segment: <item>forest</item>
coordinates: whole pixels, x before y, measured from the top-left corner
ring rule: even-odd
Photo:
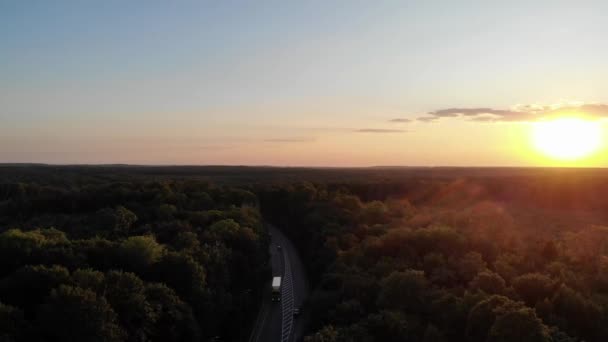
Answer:
[[[308,271],[316,285],[308,305],[314,313],[306,342],[351,341],[606,341],[608,337],[608,227],[602,225],[608,212],[603,194],[608,186],[608,179],[602,171],[587,172],[538,170],[533,172],[466,178],[459,175],[453,178],[413,179],[406,183],[398,181],[322,184],[303,183],[263,188],[259,192],[264,216],[286,230],[309,262]]]
[[[226,340],[242,340],[257,306],[263,281],[267,276],[267,239],[254,194],[240,188],[215,186],[204,181],[188,180],[156,180],[146,177],[106,180],[111,174],[101,173],[93,178],[74,173],[55,177],[52,170],[45,169],[26,181],[10,181],[11,177],[22,179],[18,169],[5,175],[0,187],[0,341],[199,341],[221,336]],[[233,329],[236,321],[243,329]]]
[[[269,236],[265,223],[272,223],[290,237],[305,261],[313,292],[303,307],[309,318],[305,342],[390,341],[608,341],[608,203],[603,195],[608,191],[608,173],[601,170],[519,169],[291,169],[227,167],[166,167],[5,165],[0,168],[0,341],[247,341],[269,278]]]

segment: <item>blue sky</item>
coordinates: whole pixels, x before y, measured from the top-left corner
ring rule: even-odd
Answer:
[[[0,3],[0,141],[0,161],[81,162],[93,163],[116,162],[144,163],[326,165],[422,164],[426,165],[459,164],[517,165],[531,163],[503,151],[508,140],[497,140],[477,154],[469,152],[457,134],[472,134],[482,141],[499,128],[490,125],[457,120],[433,125],[390,123],[393,118],[415,119],[426,113],[447,108],[490,108],[509,109],[521,104],[552,104],[568,101],[606,103],[608,47],[603,43],[608,29],[606,2],[514,1],[272,1],[5,1]],[[436,149],[455,138],[453,154],[448,157]],[[401,149],[400,144],[422,146],[423,154]],[[374,152],[379,148],[388,150],[384,159]],[[502,125],[503,139],[509,139]]]

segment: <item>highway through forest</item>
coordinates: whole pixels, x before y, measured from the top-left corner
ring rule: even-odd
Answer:
[[[271,236],[270,252],[273,277],[278,276],[282,277],[281,292],[281,302],[271,302],[271,278],[267,282],[267,291],[264,296],[260,310],[250,338],[248,342],[284,342],[299,341],[303,339],[306,312],[302,312],[299,316],[294,316],[294,309],[301,308],[309,293],[309,287],[304,266],[294,245],[279,229],[269,226]]]

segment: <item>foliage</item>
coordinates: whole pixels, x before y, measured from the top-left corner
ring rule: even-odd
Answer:
[[[231,318],[237,313],[246,321],[253,321],[268,273],[265,261],[268,256],[267,233],[257,206],[256,196],[248,190],[210,184],[206,181],[177,179],[163,180],[142,176],[119,178],[107,174],[91,177],[85,176],[86,172],[55,177],[52,172],[28,180],[13,183],[13,175],[5,175],[0,171],[0,341],[199,341],[222,335],[223,340],[235,340],[244,337],[243,332],[230,327]],[[246,288],[251,294],[250,301],[235,301],[230,299],[241,294]]]
[[[527,182],[519,189],[507,185],[511,180],[497,178],[479,179],[396,181],[390,191],[381,181],[342,183],[295,183],[273,187],[261,186],[257,189],[265,217],[286,230],[308,262],[308,270],[316,287],[309,304],[313,315],[311,340],[364,341],[536,341],[583,339],[590,341],[604,341],[608,336],[604,323],[608,314],[605,286],[608,282],[602,271],[608,268],[608,247],[605,228],[594,226],[556,231],[535,227],[540,222],[549,225],[564,218],[547,217],[545,206],[556,208],[566,217],[572,208],[559,197],[544,197],[529,192],[538,187]],[[523,211],[513,197],[529,204],[537,211]],[[570,189],[569,196],[588,196],[592,190],[588,188],[581,192]],[[599,201],[590,197],[587,203],[599,206]],[[555,193],[561,184],[552,183]]]
[[[263,221],[271,221],[289,236],[303,257],[313,291],[301,315],[308,332],[305,341],[540,341],[608,341],[608,235],[605,194],[608,177],[601,170],[455,169],[290,169],[209,167],[0,167],[0,341],[56,340],[143,341],[207,341],[217,336],[226,341],[243,341],[254,319],[268,279],[268,235]],[[235,321],[249,323],[235,328]]]
[[[40,307],[37,318],[41,335],[45,339],[51,341],[123,341],[124,332],[118,324],[116,314],[108,302],[102,297],[98,297],[93,291],[71,286],[62,285],[56,289],[52,290],[50,295],[46,302]]]

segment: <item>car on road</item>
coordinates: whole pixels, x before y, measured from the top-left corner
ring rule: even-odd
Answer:
[[[277,245],[277,249],[281,250],[283,248],[279,245]]]
[[[273,277],[272,282],[272,301],[275,302],[279,302],[281,299],[281,277]]]
[[[301,308],[297,307],[293,309],[293,315],[294,317],[299,315],[300,313],[300,309]]]

